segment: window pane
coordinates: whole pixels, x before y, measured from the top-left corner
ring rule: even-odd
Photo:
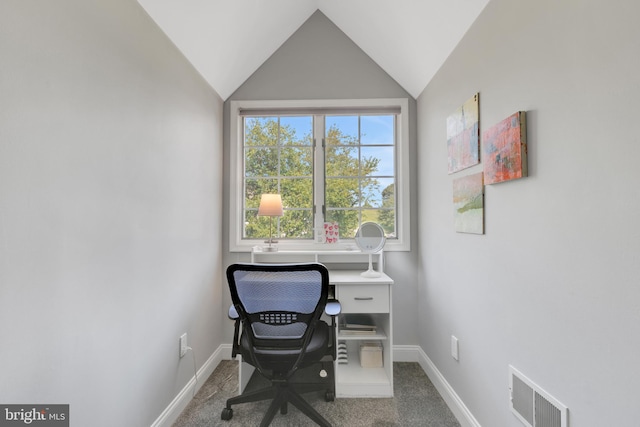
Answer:
[[[310,177],[313,173],[313,156],[312,147],[303,147],[299,148],[282,148],[280,154],[280,176],[305,176]]]
[[[377,179],[368,178],[360,180],[361,202],[361,206],[366,208],[371,207],[377,207],[378,196],[380,191],[379,188],[379,183]]]
[[[326,171],[327,177],[346,176],[358,176],[359,170],[358,147],[333,146],[328,146],[325,153]]]
[[[374,222],[378,223],[379,221],[379,215],[380,211],[376,209],[377,210],[371,209],[363,209],[362,212],[362,220],[361,218],[362,223],[367,222]]]
[[[313,215],[311,210],[289,210],[284,212],[284,216],[280,218],[280,237],[290,239],[314,239],[313,228]]]
[[[313,182],[312,178],[302,178],[300,179],[281,179],[281,192],[284,208],[300,208],[313,209]]]
[[[364,166],[372,165],[363,171],[363,175],[388,176],[394,176],[394,167],[395,163],[394,158],[394,147],[362,147],[361,152]]]
[[[278,134],[279,130],[277,117],[256,117],[252,118],[248,117],[245,120],[245,131],[244,146],[276,146],[278,141]]]
[[[244,234],[245,238],[269,238],[269,228],[268,219],[266,223],[263,219],[267,217],[257,217],[257,210],[253,210],[249,211],[245,211]]]
[[[365,145],[374,144],[394,145],[394,115],[382,116],[375,115],[373,116],[361,116],[361,144]]]
[[[381,179],[382,193],[381,192],[382,204],[382,208],[395,209],[396,205],[395,196],[395,182],[391,179]]]
[[[327,116],[325,120],[325,137],[327,146],[332,145],[351,145],[358,144],[358,116]]]
[[[333,208],[343,208],[360,207],[360,197],[359,180],[357,179],[326,179],[326,191],[325,189],[326,206]]]
[[[311,116],[294,116],[290,117],[281,117],[280,119],[281,145],[302,145],[311,146],[312,142],[313,120]]]
[[[396,232],[395,210],[384,209],[380,211],[378,217],[378,223],[383,227],[385,234],[388,238],[393,238],[397,237]]]
[[[384,192],[385,190],[393,192],[394,179],[390,178],[379,178],[373,179],[370,178],[361,180],[362,184],[361,190],[362,192],[362,207],[374,207],[376,208],[383,207],[384,199]],[[386,207],[391,207],[390,205]]]
[[[278,150],[269,148],[250,148],[245,150],[245,176],[250,177],[257,177],[274,176],[278,175]]]

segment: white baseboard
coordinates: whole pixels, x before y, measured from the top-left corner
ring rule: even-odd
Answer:
[[[433,363],[419,346],[405,345],[395,345],[393,353],[394,361],[401,362],[418,362],[445,401],[448,406],[463,427],[481,427],[478,422]],[[204,383],[221,361],[231,359],[231,344],[222,344],[200,368],[197,374],[200,381],[196,384],[195,377],[191,379],[150,427],[170,427],[176,420],[191,400],[193,395]]]
[[[420,348],[419,346],[411,345],[393,345],[393,358],[394,362],[419,362],[420,356],[419,350]]]
[[[170,427],[176,420],[189,403],[193,396],[210,376],[221,361],[222,360],[231,358],[231,344],[224,344],[217,348],[213,353],[197,372],[198,382],[196,383],[195,375],[190,380],[167,407],[154,422],[150,427]]]
[[[448,406],[462,427],[482,427],[479,423],[437,368],[422,349],[418,346],[394,346],[394,361],[403,362],[418,362],[445,401]]]

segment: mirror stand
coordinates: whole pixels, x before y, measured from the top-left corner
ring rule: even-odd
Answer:
[[[369,253],[369,265],[368,270],[361,273],[362,278],[363,277],[370,278],[376,278],[381,277],[381,273],[373,269],[372,257],[372,253]]]

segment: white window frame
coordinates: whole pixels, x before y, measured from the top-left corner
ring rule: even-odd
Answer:
[[[243,181],[243,136],[241,109],[313,109],[317,108],[328,109],[360,109],[364,111],[368,108],[400,108],[397,122],[396,161],[396,238],[387,240],[384,251],[410,251],[410,185],[409,162],[409,123],[408,98],[380,98],[379,99],[327,100],[234,100],[230,102],[230,147],[229,238],[229,251],[234,252],[249,252],[255,245],[263,246],[263,239],[243,239],[243,202],[244,198]],[[338,244],[326,244],[309,241],[280,241],[279,248],[289,250],[341,250],[354,247],[354,239],[341,239]]]

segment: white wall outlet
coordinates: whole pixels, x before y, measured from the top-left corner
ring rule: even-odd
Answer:
[[[451,355],[455,360],[459,360],[459,344],[458,339],[454,336],[452,334],[451,339]]]
[[[187,342],[187,333],[185,333],[180,336],[179,341],[179,347],[180,351],[179,352],[180,358],[181,358],[186,354],[188,345]]]

